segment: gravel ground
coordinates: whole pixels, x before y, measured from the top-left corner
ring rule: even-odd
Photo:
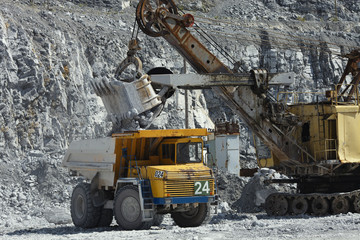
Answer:
[[[360,223],[360,214],[349,213],[345,215],[318,217],[305,216],[295,217],[282,217],[277,218],[269,217],[264,213],[256,214],[220,214],[214,217],[211,223],[195,228],[182,228],[173,225],[172,221],[169,217],[165,218],[164,223],[159,227],[153,227],[149,230],[135,231],[121,231],[115,225],[107,228],[100,228],[88,230],[79,229],[70,224],[60,225],[49,224],[45,225],[36,225],[32,222],[31,227],[0,229],[0,239],[108,239],[132,239],[136,238],[155,239],[194,239],[192,240],[202,239],[292,239],[359,239]]]

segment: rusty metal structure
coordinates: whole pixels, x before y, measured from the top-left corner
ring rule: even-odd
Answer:
[[[213,54],[187,29],[194,24],[194,18],[188,14],[180,15],[173,0],[140,0],[136,10],[136,21],[140,29],[146,34],[152,37],[162,37],[175,49],[181,54],[199,75],[191,76],[152,75],[151,80],[153,85],[161,86],[161,92],[166,92],[173,88],[183,88],[187,89],[210,88],[225,100],[231,109],[251,128],[254,133],[270,150],[270,156],[266,157],[270,159],[275,169],[293,178],[287,182],[297,183],[298,189],[298,194],[273,194],[268,197],[265,206],[267,213],[271,215],[300,214],[308,212],[317,215],[343,213],[352,210],[360,213],[360,174],[360,153],[357,146],[360,134],[360,112],[358,85],[360,80],[359,67],[360,51],[354,51],[345,57],[349,58],[349,62],[339,83],[333,91],[329,91],[323,95],[323,100],[310,103],[301,102],[301,95],[307,93],[279,93],[276,99],[269,94],[270,86],[276,82],[272,81],[274,76],[263,69],[253,70],[249,73],[238,73],[238,69],[230,69]],[[284,75],[276,84],[288,84],[289,79],[293,80],[291,75]],[[351,73],[353,78],[351,84],[345,84],[346,76]]]
[[[347,64],[338,84],[337,83],[337,87],[336,91],[339,96],[343,96],[344,95],[348,92],[347,96],[346,101],[350,101],[351,99],[354,95],[356,91],[360,81],[360,52],[357,50],[355,50],[350,53],[343,56],[349,59]],[[349,85],[346,85],[344,89],[340,89],[343,87],[346,76],[350,74],[350,72],[353,77],[353,79]]]

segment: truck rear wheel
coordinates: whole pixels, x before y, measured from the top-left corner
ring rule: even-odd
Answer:
[[[101,212],[101,208],[97,207],[94,207],[91,196],[90,188],[90,184],[80,183],[75,188],[73,191],[71,201],[71,217],[73,222],[76,227],[87,228],[92,228],[97,227],[100,217]]]
[[[186,212],[175,212],[171,214],[171,216],[176,224],[181,227],[195,227],[199,226],[206,220],[210,217],[210,208],[209,204],[205,203],[199,203],[198,207],[195,208]]]
[[[120,228],[127,230],[131,230],[148,229],[151,227],[152,221],[146,222],[142,222],[142,215],[138,187],[133,185],[128,185],[121,188],[116,195],[114,205],[114,212],[115,218]]]

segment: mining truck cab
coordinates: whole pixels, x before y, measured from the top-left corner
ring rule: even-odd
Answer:
[[[175,138],[164,140],[160,145],[159,149],[160,165],[146,166],[146,172],[151,184],[152,192],[154,199],[154,204],[158,205],[158,210],[162,212],[168,212],[174,207],[170,204],[183,204],[206,203],[215,203],[215,191],[213,171],[203,164],[203,140],[200,138]]]
[[[162,142],[160,148],[160,157],[162,162],[170,165],[173,164],[201,163],[203,162],[202,149],[203,151],[203,142],[201,138],[182,138],[178,139],[167,139]]]

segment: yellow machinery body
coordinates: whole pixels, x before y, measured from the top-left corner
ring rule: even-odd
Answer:
[[[315,103],[299,103],[288,105],[288,111],[299,117],[299,121],[301,125],[295,126],[290,137],[309,154],[302,153],[296,163],[286,160],[277,159],[273,154],[267,159],[258,158],[259,166],[264,167],[278,167],[285,174],[301,176],[302,175],[323,175],[327,174],[332,175],[337,174],[337,170],[348,164],[360,164],[360,149],[358,146],[360,135],[360,105],[353,103],[338,103],[334,101],[326,101]]]
[[[208,137],[207,129],[169,129],[167,130],[143,130],[114,134],[110,137],[77,141],[71,143],[64,157],[63,165],[71,170],[74,174],[83,176],[88,182],[78,184],[72,193],[71,210],[73,222],[76,226],[83,227],[107,226],[111,224],[113,215],[121,228],[130,230],[150,228],[153,224],[161,224],[163,214],[170,213],[176,224],[183,227],[198,226],[202,224],[210,212],[210,204],[216,204],[217,200],[213,170],[204,165],[203,158],[203,137]],[[101,214],[106,214],[104,221]]]
[[[114,190],[129,179],[137,179],[137,181],[148,180],[151,185],[151,192],[154,199],[154,203],[165,204],[165,198],[171,198],[168,203],[183,203],[210,202],[214,201],[215,197],[214,177],[211,169],[204,165],[203,160],[203,140],[208,134],[206,129],[169,129],[167,130],[143,130],[114,134],[109,138],[76,141],[71,144],[64,158],[63,165],[73,171],[75,174],[83,176],[87,179],[93,181],[96,179],[96,189]],[[174,199],[179,197],[182,198],[187,197],[187,199]],[[192,196],[197,198],[190,199]]]
[[[114,165],[114,170],[115,174],[114,183],[120,178],[128,178],[150,179],[153,198],[180,197],[189,197],[197,195],[195,182],[202,181],[207,181],[209,191],[205,194],[214,196],[214,177],[210,168],[206,167],[203,163],[203,141],[201,137],[207,136],[207,129],[180,129],[178,130],[142,130],[135,132],[131,132],[120,134],[114,134],[115,144],[116,163]],[[189,150],[186,146],[192,146],[193,152],[189,154]],[[198,195],[203,195],[204,193],[201,188]],[[185,146],[182,150],[181,146]]]

